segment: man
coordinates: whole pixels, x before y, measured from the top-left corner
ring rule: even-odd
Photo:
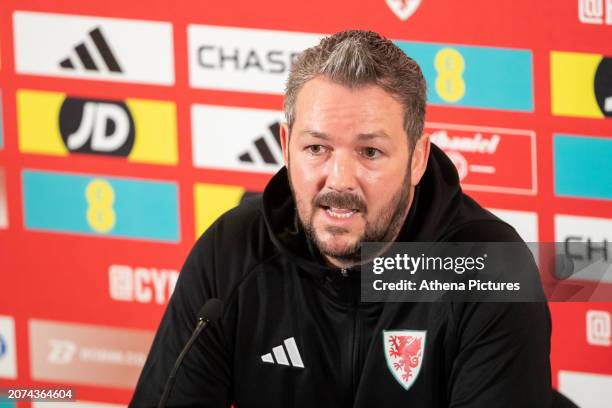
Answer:
[[[327,38],[298,57],[288,79],[284,108],[287,122],[280,131],[285,167],[272,178],[260,199],[248,201],[222,216],[196,243],[185,264],[154,341],[132,401],[132,406],[156,406],[174,361],[191,334],[199,308],[209,297],[221,298],[226,306],[222,319],[199,338],[180,369],[168,406],[245,407],[544,407],[550,404],[550,378],[549,355],[550,321],[546,303],[365,303],[360,301],[360,243],[370,241],[521,241],[516,232],[461,192],[455,167],[423,134],[426,86],[419,66],[391,42],[372,32],[344,31]],[[419,332],[424,336],[410,363],[419,371],[387,366],[383,333],[392,330]]]

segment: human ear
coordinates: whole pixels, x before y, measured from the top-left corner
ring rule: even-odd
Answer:
[[[430,136],[428,133],[424,133],[416,142],[412,153],[411,168],[411,185],[414,186],[418,185],[425,171],[427,166],[430,149]]]
[[[280,127],[280,139],[282,152],[283,156],[283,160],[286,167],[288,167],[289,143],[289,128],[287,123],[283,122]]]

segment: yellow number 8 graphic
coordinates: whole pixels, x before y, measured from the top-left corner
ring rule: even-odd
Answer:
[[[438,75],[435,82],[435,87],[438,94],[445,102],[456,102],[464,97],[466,85],[461,75],[464,71],[465,67],[465,61],[460,52],[452,48],[443,48],[436,54],[434,64],[436,71]]]
[[[107,233],[114,227],[116,220],[115,213],[112,206],[114,202],[115,196],[113,188],[106,180],[100,179],[94,179],[87,185],[85,195],[89,206],[87,212],[87,222],[93,230],[99,233]]]

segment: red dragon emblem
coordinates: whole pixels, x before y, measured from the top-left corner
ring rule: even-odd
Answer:
[[[425,340],[426,331],[384,331],[383,336],[385,355],[390,370],[398,382],[407,389],[411,386],[418,376],[421,366]]]

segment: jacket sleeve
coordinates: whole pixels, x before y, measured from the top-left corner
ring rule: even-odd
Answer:
[[[215,260],[214,228],[210,228],[194,246],[181,271],[173,294],[162,318],[129,406],[134,407],[156,407],[162,394],[165,383],[179,354],[191,335],[195,326],[198,312],[207,299],[219,296],[215,282]],[[210,407],[228,407],[231,403],[231,371],[230,356],[223,329],[223,317],[219,322],[212,324],[201,334],[184,360],[178,372],[175,384],[168,401],[167,407],[201,406]]]
[[[550,407],[551,393],[550,360],[549,362],[551,323],[547,302],[534,303],[472,303],[454,304],[456,320],[457,352],[451,371],[449,386],[450,407]]]

